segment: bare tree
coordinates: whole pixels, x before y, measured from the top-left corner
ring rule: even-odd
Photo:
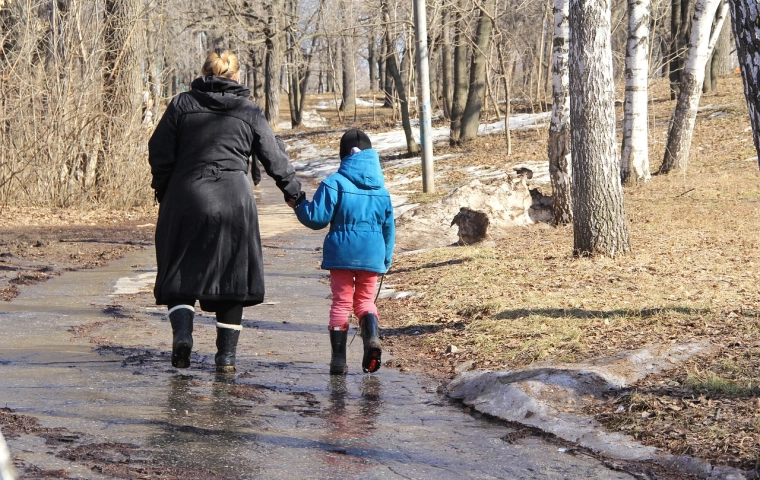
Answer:
[[[441,67],[442,89],[442,98],[444,119],[450,119],[452,107],[452,59],[450,30],[449,19],[449,15],[450,7],[444,4],[442,8],[441,21],[442,25],[441,40]]]
[[[671,88],[671,99],[675,100],[680,90],[680,85],[682,81],[682,74],[686,53],[688,49],[689,33],[689,21],[691,17],[691,0],[671,0],[670,52],[669,53],[669,73]]]
[[[406,93],[404,83],[397,65],[396,54],[389,27],[391,23],[389,9],[387,1],[383,0],[381,4],[381,8],[385,27],[385,42],[388,55],[386,59],[386,67],[389,73],[393,78],[397,95],[398,95],[402,117],[402,123],[405,134],[407,145],[407,150],[410,155],[419,154],[420,148],[413,136]]]
[[[552,89],[552,113],[549,130],[548,152],[553,201],[553,209],[552,224],[556,225],[572,223],[572,198],[571,193],[572,181],[572,161],[571,157],[569,75],[568,61],[569,49],[569,0],[554,0],[554,30],[552,60],[552,72],[553,76]]]
[[[753,134],[754,145],[758,154],[758,162],[760,162],[760,45],[757,41],[760,36],[760,25],[757,21],[760,17],[760,5],[754,0],[730,0],[731,22],[740,66]]]
[[[123,140],[128,133],[128,129],[135,121],[140,112],[141,82],[139,66],[142,62],[141,50],[137,47],[138,43],[135,39],[136,33],[141,24],[140,19],[140,0],[105,0],[104,17],[105,29],[103,34],[105,50],[103,77],[103,110],[106,119],[101,130],[101,148],[100,157],[95,166],[95,180],[102,196],[107,188],[105,184],[108,176],[106,169],[108,165],[107,158],[113,157],[117,154],[116,150],[123,148]]]
[[[264,86],[266,101],[264,110],[266,119],[272,128],[276,131],[279,129],[279,108],[280,100],[279,77],[281,69],[281,33],[280,29],[281,7],[281,0],[272,0],[268,7],[269,13],[266,31],[266,45],[265,78]]]
[[[569,16],[570,34],[569,62],[570,120],[572,127],[572,152],[574,251],[576,255],[600,255],[613,256],[631,251],[618,165],[615,130],[614,91],[610,29],[611,6],[609,0],[570,0]]]
[[[454,52],[453,93],[450,128],[450,145],[456,145],[460,142],[462,120],[467,98],[468,88],[467,61],[468,57],[467,24],[464,9],[467,0],[459,0],[459,4],[455,13]]]
[[[649,63],[649,50],[650,0],[628,0],[628,12],[629,18],[625,65],[625,76],[626,80],[624,110],[622,152],[620,168],[622,183],[647,182],[652,177],[649,168],[647,114]]]
[[[705,73],[705,80],[703,86],[703,93],[712,93],[717,92],[719,76],[730,74],[730,56],[732,48],[730,16],[726,16],[716,44],[711,56],[707,63]]]
[[[490,40],[492,28],[491,12],[493,12],[495,0],[485,0],[484,4],[479,6],[480,12],[476,32],[473,41],[473,49],[470,70],[467,100],[463,113],[461,123],[461,131],[459,140],[464,143],[473,140],[477,135],[486,87],[486,71],[487,63],[486,54]]]
[[[724,19],[727,13],[728,7],[726,0],[698,0],[695,9],[694,18],[692,23],[688,57],[683,71],[678,100],[671,118],[664,158],[659,172],[664,174],[677,169],[686,169],[687,167],[697,110],[701,96],[706,63],[717,40]]]
[[[356,77],[355,62],[356,58],[355,49],[355,40],[352,30],[341,36],[342,46],[342,81],[343,85],[342,92],[342,99],[340,109],[345,112],[354,111],[356,107]],[[343,13],[344,27],[352,26],[353,22],[353,9],[349,8],[346,2],[341,2],[341,8]]]

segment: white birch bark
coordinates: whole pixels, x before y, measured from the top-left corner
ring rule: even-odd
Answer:
[[[16,477],[15,472],[10,455],[10,453],[2,433],[0,433],[0,479],[7,480],[14,480]]]
[[[626,47],[625,70],[626,85],[624,107],[623,136],[621,163],[621,179],[623,183],[648,182],[651,178],[649,167],[647,115],[649,59],[649,40],[650,0],[628,0],[628,38]]]
[[[630,251],[630,245],[627,221],[624,207],[622,186],[620,181],[614,105],[614,86],[611,43],[611,0],[571,0],[569,14],[570,36],[569,62],[570,111],[572,158],[574,249],[576,255],[598,255],[613,256]]]
[[[701,97],[706,63],[717,40],[727,11],[726,0],[697,0],[692,25],[689,47],[682,77],[682,82],[678,99],[671,119],[664,159],[660,169],[660,173],[667,173],[675,169],[687,170],[688,161],[698,105]]]
[[[731,19],[739,63],[743,80],[749,115],[753,131],[753,139],[760,163],[760,42],[755,41],[760,37],[760,4],[755,0],[731,0],[730,4],[731,10]]]
[[[570,137],[570,108],[568,63],[569,47],[569,0],[554,0],[554,30],[552,58],[552,95],[553,101],[551,119],[549,129],[548,151],[550,175],[552,187],[553,203],[553,213],[552,224],[556,225],[572,223],[572,199],[571,195],[572,177],[572,167]]]

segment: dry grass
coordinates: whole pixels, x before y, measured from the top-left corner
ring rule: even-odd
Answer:
[[[692,432],[675,443],[657,427],[655,414],[636,435],[647,443],[747,468],[755,468],[760,447],[760,432],[754,418],[741,414],[758,400],[757,376],[760,341],[760,254],[757,220],[760,216],[760,176],[752,139],[739,77],[721,79],[721,94],[703,97],[702,104],[721,106],[699,113],[688,171],[654,178],[650,183],[624,189],[633,253],[617,258],[575,258],[572,254],[572,228],[540,225],[514,229],[490,247],[449,247],[397,258],[385,281],[399,289],[423,293],[422,297],[381,303],[387,341],[403,369],[418,368],[448,378],[456,366],[471,360],[479,368],[515,368],[540,360],[577,361],[652,344],[709,339],[725,348],[716,357],[695,359],[665,378],[643,381],[635,396],[629,394],[626,406],[662,402],[661,383],[676,382],[680,391],[715,402],[729,400],[737,405],[736,414],[719,416],[709,427],[714,431],[746,433],[740,439],[735,434],[720,454],[710,444],[719,433],[706,435],[689,418],[681,420],[682,428]],[[650,152],[654,171],[660,164],[669,115],[673,107],[664,84],[656,84],[654,90]],[[506,161],[502,144],[497,138],[479,138],[467,155],[437,163],[437,169],[458,165],[501,165]],[[545,133],[521,132],[515,140],[515,161],[545,159]],[[446,353],[451,344],[459,348],[459,353]],[[631,423],[607,423],[614,429]],[[702,414],[710,416],[706,400]]]

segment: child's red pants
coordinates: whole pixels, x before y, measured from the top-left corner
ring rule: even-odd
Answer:
[[[330,270],[330,278],[332,294],[332,303],[330,311],[329,329],[345,327],[347,329],[349,316],[353,308],[356,318],[361,318],[368,313],[372,313],[377,317],[377,308],[374,302],[378,273],[360,270]]]

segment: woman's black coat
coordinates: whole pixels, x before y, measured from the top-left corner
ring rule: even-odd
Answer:
[[[249,92],[248,88],[233,81],[218,77],[200,77],[193,82],[191,91],[178,95],[169,105],[149,142],[149,161],[153,178],[152,183],[160,206],[156,231],[156,248],[158,271],[154,292],[157,304],[168,304],[176,300],[198,299],[205,310],[214,310],[205,306],[217,301],[239,302],[248,305],[262,303],[264,296],[264,284],[259,226],[249,173],[249,158],[254,155],[284,194],[286,200],[298,197],[300,186],[282,143],[274,134],[258,106],[247,99]]]

